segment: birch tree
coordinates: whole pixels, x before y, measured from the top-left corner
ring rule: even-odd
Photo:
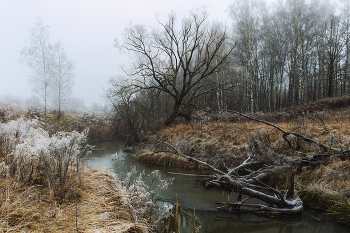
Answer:
[[[260,30],[259,25],[261,21],[261,11],[264,6],[263,1],[257,0],[240,0],[231,5],[229,9],[233,20],[234,30],[234,35],[237,41],[237,45],[234,54],[235,60],[237,61],[237,65],[241,66],[245,76],[247,80],[247,85],[249,100],[249,108],[252,113],[255,108],[255,104],[254,91],[258,75],[258,69],[257,65],[259,41],[259,32]]]
[[[51,77],[50,72],[51,47],[49,41],[49,35],[48,26],[44,25],[43,21],[40,19],[38,19],[34,26],[29,29],[29,44],[22,49],[21,54],[21,60],[31,68],[32,74],[30,78],[30,82],[33,86],[33,90],[41,96],[44,101],[44,112],[46,116],[49,89],[49,85]]]
[[[51,72],[52,81],[50,86],[52,101],[58,114],[58,118],[60,118],[62,113],[62,108],[69,100],[71,96],[72,92],[74,74],[73,71],[75,67],[75,62],[69,59],[67,55],[61,42],[60,41],[52,46],[52,57],[50,70]]]

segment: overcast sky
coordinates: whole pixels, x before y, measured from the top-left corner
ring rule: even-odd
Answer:
[[[116,76],[122,74],[120,67],[121,64],[127,65],[127,60],[114,45],[114,39],[118,38],[122,42],[122,34],[130,21],[152,26],[158,24],[155,17],[156,13],[162,22],[166,21],[168,14],[174,11],[177,15],[179,20],[192,9],[201,6],[207,6],[210,20],[217,20],[229,23],[227,8],[232,0],[97,0],[0,0],[0,96],[10,95],[27,98],[34,94],[27,80],[31,73],[30,69],[19,62],[20,52],[27,44],[26,40],[29,36],[29,28],[35,24],[39,16],[49,29],[51,43],[61,40],[69,58],[76,61],[74,90],[73,96],[84,99],[86,106],[90,106],[93,102],[103,103],[103,88],[108,88],[108,80],[110,76]]]

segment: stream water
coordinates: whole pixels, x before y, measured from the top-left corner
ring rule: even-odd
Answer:
[[[179,205],[189,214],[182,214],[179,219],[180,233],[189,233],[193,231],[193,219],[188,218],[188,215],[192,216],[195,208],[196,226],[201,226],[201,232],[218,232],[222,233],[231,232],[236,232],[243,233],[248,232],[255,233],[259,232],[274,233],[316,233],[320,232],[335,233],[350,232],[350,227],[340,223],[337,223],[323,215],[318,211],[306,208],[302,214],[291,217],[278,217],[274,218],[258,216],[251,214],[230,214],[217,211],[215,202],[233,202],[236,198],[235,194],[225,191],[213,189],[207,189],[200,183],[200,178],[191,176],[175,175],[167,172],[184,173],[191,173],[188,171],[183,171],[172,168],[155,166],[132,160],[122,151],[124,145],[120,142],[105,142],[97,144],[92,154],[88,157],[84,159],[87,165],[101,169],[107,169],[117,174],[123,175],[130,171],[130,166],[135,166],[138,171],[144,170],[146,175],[155,170],[160,170],[162,178],[171,177],[175,177],[172,185],[160,195],[160,201],[174,204],[177,198]],[[117,152],[118,156],[114,158],[112,156]]]

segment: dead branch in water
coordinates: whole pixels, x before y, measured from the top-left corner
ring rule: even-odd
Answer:
[[[203,161],[184,154],[172,145],[166,142],[158,140],[166,146],[168,150],[174,151],[173,153],[195,162],[208,168],[218,174],[219,178],[215,177],[207,181],[206,185],[219,187],[229,189],[239,194],[238,197],[239,197],[235,203],[227,203],[222,207],[218,207],[218,210],[230,212],[247,212],[274,215],[278,214],[285,215],[289,215],[299,213],[303,211],[303,204],[299,197],[294,192],[294,185],[287,185],[289,188],[287,195],[285,192],[275,189],[262,182],[261,179],[266,177],[268,173],[273,173],[275,168],[275,167],[266,168],[259,167],[255,170],[251,170],[249,175],[242,176],[238,175],[239,171],[243,170],[247,171],[247,167],[257,163],[250,157],[244,161],[241,165],[231,169],[226,173]],[[256,198],[266,203],[265,205],[261,204],[243,204],[251,198]],[[246,199],[242,202],[242,196],[245,195]],[[294,179],[292,176],[289,180]]]
[[[187,176],[202,177],[206,177],[215,178],[213,177],[217,178],[213,175],[207,175],[193,174],[180,173],[170,172],[166,172],[169,174],[178,175]]]

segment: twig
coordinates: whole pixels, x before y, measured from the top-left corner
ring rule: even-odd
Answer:
[[[332,140],[334,140],[338,143],[336,144],[340,144],[338,140],[333,136],[331,132],[326,126],[323,120],[319,115],[318,113],[313,110],[310,110],[313,112],[317,115],[321,122],[320,122],[316,119],[308,114],[306,114],[307,116],[313,120],[318,124],[331,136]]]
[[[236,167],[231,169],[227,174],[229,176],[233,173],[242,168],[246,166],[248,166],[254,163],[248,163],[248,162],[251,158],[251,156],[249,156],[242,164]]]

